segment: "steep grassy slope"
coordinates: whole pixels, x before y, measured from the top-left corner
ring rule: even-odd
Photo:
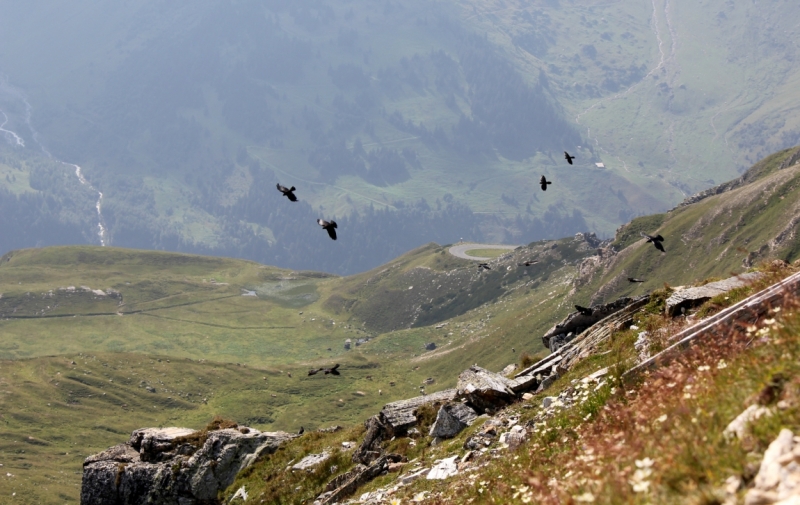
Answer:
[[[755,179],[750,183],[732,191],[709,197],[691,205],[678,207],[665,215],[641,218],[622,228],[616,242],[621,252],[597,261],[601,267],[598,274],[590,262],[585,265],[586,273],[581,282],[593,281],[585,288],[594,293],[593,300],[608,299],[625,294],[661,287],[665,283],[675,286],[710,277],[719,277],[738,272],[768,258],[779,258],[791,262],[800,256],[800,164],[776,170],[793,150],[788,150],[768,158],[751,169]],[[637,235],[641,228],[649,234],[662,234],[667,254],[661,254]],[[645,278],[646,282],[640,286],[628,283],[626,277]]]

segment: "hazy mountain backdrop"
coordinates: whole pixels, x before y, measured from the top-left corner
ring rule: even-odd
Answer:
[[[800,65],[800,4],[788,1],[735,2],[731,0],[582,1],[260,0],[175,2],[134,0],[0,2],[0,251],[35,245],[86,243],[200,252],[243,257],[281,266],[346,273],[366,270],[423,243],[467,240],[523,243],[590,230],[609,237],[617,226],[635,216],[669,209],[688,195],[731,178],[765,154],[800,142]],[[315,223],[317,217],[337,219],[340,239],[334,244]],[[300,203],[291,204],[273,188],[276,182],[297,186]],[[542,173],[555,182],[545,194],[536,185]],[[578,156],[572,168],[562,159],[564,149]]]

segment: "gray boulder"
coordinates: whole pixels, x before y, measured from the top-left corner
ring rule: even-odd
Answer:
[[[83,505],[109,505],[116,504],[133,505],[157,503],[163,505],[194,505],[215,500],[219,491],[229,486],[240,471],[249,466],[260,456],[274,452],[283,443],[296,436],[282,432],[263,432],[243,427],[236,429],[223,429],[204,433],[184,428],[151,428],[134,431],[128,443],[119,445],[85,459],[80,500]]]
[[[709,283],[702,286],[688,288],[674,292],[666,301],[666,310],[668,315],[673,316],[678,315],[682,309],[688,309],[697,306],[714,297],[736,288],[743,287],[761,277],[763,274],[756,272],[743,274],[720,281]]]
[[[470,407],[462,403],[447,403],[440,408],[435,421],[430,430],[429,434],[431,437],[444,439],[454,437],[465,428],[473,423],[478,414]]]
[[[467,404],[479,412],[490,412],[502,407],[516,399],[516,393],[510,388],[511,382],[501,375],[474,365],[463,372],[458,376],[457,389],[458,397],[465,399]]]

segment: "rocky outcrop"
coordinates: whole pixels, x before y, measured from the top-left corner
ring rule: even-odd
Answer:
[[[363,464],[369,464],[381,456],[381,449],[380,444],[384,439],[388,433],[388,428],[382,421],[378,414],[369,418],[365,423],[366,432],[363,440],[361,444],[354,452],[352,458],[353,462]]]
[[[472,424],[477,417],[477,413],[470,407],[462,403],[447,403],[440,408],[435,421],[430,430],[429,435],[435,439],[442,439],[451,438],[455,436],[468,426]]]
[[[150,428],[133,431],[129,441],[87,458],[84,463],[81,497],[82,505],[136,505],[140,504],[191,505],[215,502],[219,491],[230,485],[239,471],[249,466],[261,455],[273,453],[281,444],[296,436],[282,432],[262,432],[244,427],[201,432],[183,428]]]
[[[417,423],[416,412],[421,406],[452,401],[456,396],[456,389],[449,389],[439,392],[390,403],[385,405],[380,413],[381,420],[389,429],[393,435],[399,435],[403,434]]]
[[[733,289],[743,287],[760,278],[763,274],[756,272],[743,274],[723,280],[706,284],[702,286],[688,288],[674,292],[666,301],[666,310],[668,315],[673,316],[680,314],[684,310],[697,306],[714,297],[727,292]]]
[[[343,498],[352,494],[362,485],[372,480],[384,472],[388,470],[389,460],[389,456],[381,456],[368,466],[360,464],[348,472],[337,477],[330,482],[326,487],[326,491],[316,499],[315,504],[324,505],[338,502]]]
[[[459,375],[457,385],[458,397],[463,399],[467,404],[478,412],[485,413],[492,412],[510,403],[516,399],[516,394],[510,387],[510,381],[501,375],[474,365],[463,372]]]
[[[589,312],[583,312],[577,311],[569,314],[565,319],[558,323],[542,336],[542,340],[544,344],[551,352],[555,352],[585,330],[603,319],[628,306],[634,300],[628,297],[624,297],[607,304],[595,305],[591,306]]]

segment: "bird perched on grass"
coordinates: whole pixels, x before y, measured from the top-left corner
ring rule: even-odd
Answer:
[[[491,269],[487,263],[481,263],[479,264],[478,265],[478,270],[480,271],[483,269],[487,270],[491,270]]]
[[[660,250],[662,252],[666,252],[661,242],[665,240],[660,234],[656,236],[651,236],[640,231],[640,235],[645,238],[647,243],[653,243],[656,249]]]
[[[298,432],[298,435],[303,435],[305,430],[303,426],[301,426]]]
[[[540,185],[542,190],[545,191],[547,190],[547,186],[552,183],[551,181],[547,181],[545,176],[543,174],[540,180]]]
[[[276,186],[278,190],[292,202],[296,202],[297,198],[293,192],[297,189],[293,186],[290,188],[284,187],[279,182]]]
[[[539,263],[539,260],[529,260],[522,263],[518,264],[518,266],[524,266],[526,267]]]
[[[645,282],[644,280],[636,278],[631,277],[627,277],[627,280],[632,283],[641,283]]]
[[[331,239],[335,240],[337,239],[336,230],[337,226],[336,222],[332,220],[330,221],[326,221],[321,219],[317,219],[318,224],[324,229],[326,230]]]
[[[340,365],[336,363],[333,367],[320,369],[325,372],[324,373],[325,375],[330,374],[338,376],[341,374],[338,370],[338,369]]]
[[[577,305],[574,305],[575,308],[581,315],[590,316],[592,315],[593,311],[591,308],[588,308]]]
[[[567,160],[568,164],[573,165],[573,161],[572,161],[575,157],[570,155],[568,152],[564,151],[565,159]]]

